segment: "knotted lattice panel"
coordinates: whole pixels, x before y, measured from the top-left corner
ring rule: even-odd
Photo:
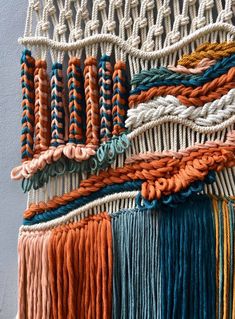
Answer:
[[[226,41],[233,40],[235,32],[233,24],[235,1],[231,0],[224,1],[218,0],[186,0],[182,1],[176,0],[126,0],[96,0],[92,1],[84,0],[29,0],[28,10],[24,36],[20,41],[27,46],[36,46],[38,57],[44,58],[49,48],[53,60],[62,61],[64,57],[64,52],[80,57],[84,49],[87,56],[95,56],[99,54],[108,54],[115,53],[115,58],[125,60],[128,56],[132,72],[137,72],[139,68],[148,68],[148,60],[153,67],[160,61],[161,64],[173,63],[177,57],[192,50],[198,45],[204,42]]]

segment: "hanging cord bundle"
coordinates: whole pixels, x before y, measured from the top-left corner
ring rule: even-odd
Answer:
[[[33,157],[33,148],[34,140],[33,142],[34,134],[34,102],[35,98],[34,89],[34,77],[35,61],[31,54],[32,53],[27,49],[23,51],[21,59],[21,77],[22,93],[23,97],[22,106],[23,111],[22,114],[22,122],[21,145],[21,154],[22,162],[29,160]]]

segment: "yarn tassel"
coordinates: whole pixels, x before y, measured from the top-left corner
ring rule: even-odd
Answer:
[[[46,61],[42,60],[38,60],[35,64],[34,80],[35,92],[35,111],[34,109],[35,117],[35,134],[34,153],[37,154],[49,148],[50,142],[50,109],[49,104],[50,86],[49,79],[47,73],[47,65]]]
[[[65,143],[66,136],[65,119],[65,113],[63,85],[63,81],[62,64],[56,63],[52,66],[52,70],[51,87],[52,88],[51,95],[51,143],[50,143],[52,147],[57,147]]]
[[[99,103],[98,86],[97,63],[96,58],[92,57],[88,57],[85,61],[84,75],[85,81],[85,85],[84,83],[85,88],[86,108],[87,121],[86,136],[86,143],[87,147],[92,147],[96,149],[99,145],[100,118],[99,111]]]
[[[127,113],[128,105],[128,86],[126,72],[126,65],[123,61],[118,61],[115,65],[114,69],[113,78],[113,90],[112,107],[113,129],[112,133],[115,137],[119,135],[126,130],[125,126],[125,122]]]
[[[112,72],[113,74],[112,66],[110,62],[110,57],[106,55],[104,55],[101,59],[99,65],[99,71],[98,75],[99,75],[100,98],[99,100],[100,112],[101,125],[100,130],[100,137],[101,143],[107,142],[111,137],[112,135]]]
[[[83,123],[82,114],[84,111],[84,92],[83,85],[84,87],[82,71],[80,65],[80,60],[76,58],[71,58],[69,62],[68,71],[67,70],[68,77],[69,99],[70,124],[69,129],[69,143],[80,144],[84,144],[83,127]]]
[[[22,162],[29,160],[33,157],[34,131],[34,102],[35,98],[34,89],[34,77],[35,61],[31,54],[32,53],[27,49],[23,51],[21,59],[21,80],[23,100],[22,101],[22,108],[23,110],[22,115],[22,119],[21,148],[21,154]]]

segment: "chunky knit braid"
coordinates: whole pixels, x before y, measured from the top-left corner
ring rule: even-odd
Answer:
[[[141,91],[141,93],[132,95],[129,98],[129,104],[132,108],[136,104],[142,102],[148,101],[156,96],[161,96],[172,95],[177,97],[181,103],[187,106],[195,105],[196,106],[203,106],[203,104],[219,99],[222,95],[227,94],[229,90],[235,87],[235,67],[229,69],[227,73],[222,75],[214,80],[196,88],[190,87],[185,87],[184,85],[174,86],[161,86],[153,87],[146,91]]]
[[[223,58],[213,65],[203,73],[198,75],[187,74],[177,73],[172,71],[167,68],[161,67],[143,71],[139,74],[135,75],[131,83],[138,86],[131,92],[132,95],[141,91],[145,91],[152,87],[156,86],[165,85],[180,85],[196,87],[201,86],[214,79],[228,72],[230,68],[235,67],[235,54],[230,55],[230,56]]]
[[[141,126],[145,123],[155,120],[157,120],[164,116],[169,115],[177,116],[179,118],[191,120],[197,125],[199,125],[202,127],[209,127],[221,123],[227,119],[232,117],[235,112],[235,89],[231,89],[227,94],[216,100],[205,104],[201,107],[197,106],[191,106],[189,107],[182,104],[175,96],[169,95],[165,97],[159,96],[148,102],[144,103],[140,103],[136,108],[132,108],[128,110],[127,119],[125,123],[127,128],[136,128]]]
[[[70,123],[69,132],[69,143],[82,144],[84,141],[83,130],[82,117],[82,113],[84,110],[84,102],[83,76],[82,71],[80,65],[80,60],[76,58],[72,58],[69,60],[69,64],[67,72],[68,76],[69,100]]]
[[[112,134],[112,72],[113,74],[112,66],[110,62],[110,57],[106,55],[104,55],[101,59],[99,65],[99,77],[100,97],[99,101],[100,111],[101,124],[100,131],[100,138],[102,143],[107,141],[111,138]]]
[[[178,62],[178,64],[187,67],[192,67],[196,66],[198,62],[204,58],[214,59],[217,60],[235,53],[235,42],[224,42],[222,43],[205,43],[199,46],[195,51],[188,55],[186,53]]]
[[[85,60],[84,76],[85,80],[85,87],[86,109],[87,118],[86,139],[86,145],[89,147],[98,147],[99,143],[99,134],[100,124],[99,105],[98,85],[97,70],[97,61],[95,57],[90,57]]]
[[[177,64],[176,66],[172,65],[168,65],[168,69],[174,72],[185,74],[200,74],[205,71],[209,68],[216,63],[216,60],[211,60],[208,58],[204,58],[193,68],[188,68],[184,66]]]
[[[189,148],[184,154],[183,150],[180,158],[169,156],[147,162],[143,161],[134,163],[130,165],[126,165],[122,168],[111,169],[101,172],[98,176],[94,175],[82,181],[79,188],[67,194],[55,197],[46,203],[32,204],[25,212],[24,217],[29,218],[38,213],[55,208],[61,205],[64,205],[73,200],[82,196],[87,196],[94,192],[99,190],[104,187],[113,183],[122,183],[126,181],[139,180],[143,180],[142,189],[142,193],[143,197],[149,200],[160,199],[162,195],[178,192],[188,186],[193,182],[204,178],[210,170],[220,171],[224,167],[232,167],[235,163],[235,155],[234,136],[228,136],[228,143],[223,143],[209,142],[203,145],[197,150]]]
[[[113,76],[113,97],[112,101],[113,107],[112,111],[113,123],[113,129],[112,133],[114,136],[118,136],[120,134],[125,131],[125,121],[127,112],[128,104],[128,92],[127,83],[126,70],[126,66],[124,62],[119,61],[115,64]]]
[[[22,122],[21,145],[21,152],[22,162],[31,159],[33,156],[33,148],[34,140],[33,142],[34,134],[34,101],[35,97],[34,90],[34,80],[33,80],[35,65],[35,59],[31,56],[31,52],[27,50],[22,52],[21,63],[21,80],[23,100],[22,101],[22,110],[23,108],[22,117]]]
[[[51,146],[56,147],[64,144],[65,124],[65,111],[64,107],[63,88],[63,81],[62,64],[58,63],[56,63],[52,66],[52,70],[51,87],[52,88],[51,95]]]
[[[37,154],[41,152],[46,150],[49,146],[50,142],[50,108],[49,104],[50,90],[49,79],[47,73],[47,65],[46,61],[42,60],[37,60],[35,66],[34,78],[35,92],[35,141],[34,145],[35,147],[34,152]]]

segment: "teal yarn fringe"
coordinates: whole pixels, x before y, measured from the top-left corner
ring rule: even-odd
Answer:
[[[112,315],[113,319],[125,318],[132,319],[140,318],[153,319],[159,318],[160,302],[160,276],[158,246],[158,216],[154,211],[148,210],[142,210],[134,209],[112,214],[111,218],[113,237],[113,297],[112,306],[113,304]]]
[[[100,170],[102,170],[106,168],[113,163],[118,154],[123,154],[130,145],[130,143],[125,132],[119,136],[116,136],[106,143],[101,145],[100,146],[96,154],[89,159],[85,161],[79,162],[78,161],[69,159],[63,156],[57,161],[53,163],[46,165],[42,171],[38,170],[32,177],[22,179],[22,189],[25,193],[33,189],[38,189],[48,182],[50,177],[61,176],[66,173],[78,173],[87,172],[90,174],[94,174]]]
[[[120,318],[142,318],[151,319],[158,318],[181,319],[196,318],[215,318],[215,280],[216,276],[215,239],[212,207],[210,199],[205,195],[192,196],[189,200],[175,208],[168,208],[157,210],[128,210],[112,214],[113,246],[113,319]]]
[[[215,294],[216,290],[215,283],[216,272],[215,243],[215,239],[213,217],[213,211],[210,199],[206,196],[201,195],[190,198],[192,199],[175,209],[168,209],[164,212],[160,213],[159,220],[159,246],[160,262],[161,284],[161,318],[215,318],[215,303],[216,299]]]

